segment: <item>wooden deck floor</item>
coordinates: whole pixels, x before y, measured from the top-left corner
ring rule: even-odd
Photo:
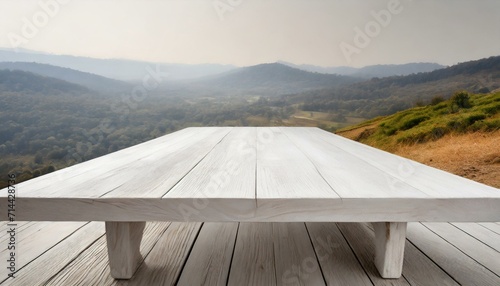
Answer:
[[[370,224],[360,223],[183,223],[157,222],[147,223],[141,249],[145,259],[131,281],[114,281],[109,274],[104,226],[104,222],[19,222],[17,232],[17,262],[18,272],[15,279],[4,280],[8,273],[4,264],[0,269],[0,281],[2,285],[236,285],[480,285],[500,285],[500,223],[409,223],[404,262],[403,276],[397,280],[382,280],[373,264],[373,233]],[[7,239],[6,226],[2,222],[0,235],[1,261],[5,264]]]

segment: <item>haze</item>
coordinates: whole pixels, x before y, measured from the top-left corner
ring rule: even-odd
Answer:
[[[114,1],[72,1],[40,0],[48,6],[44,8],[36,1],[0,1],[0,48],[20,48],[50,53],[105,58],[115,58],[187,64],[210,63],[230,64],[244,66],[281,60],[297,64],[310,64],[322,66],[363,66],[377,64],[398,64],[412,62],[435,62],[447,65],[499,54],[500,40],[500,0],[469,1],[463,0],[420,1],[402,0],[353,1],[341,0],[228,0]],[[369,41],[356,46],[356,28],[367,34]],[[372,11],[380,15],[382,10],[389,11],[390,17],[381,22],[375,18]],[[348,55],[342,49],[342,44],[350,46]],[[398,13],[392,13],[389,8],[391,4]],[[33,25],[35,29],[30,29],[25,26]]]

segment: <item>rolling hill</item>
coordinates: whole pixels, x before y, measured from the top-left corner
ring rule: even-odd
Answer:
[[[383,78],[378,78],[339,87],[314,90],[287,96],[283,98],[289,104],[303,104],[302,109],[309,111],[318,111],[340,113],[369,118],[381,115],[387,115],[413,106],[417,104],[424,104],[438,95],[448,99],[456,90],[464,90],[476,93],[485,93],[500,88],[500,56],[458,64],[454,66],[425,73],[414,74],[406,76],[399,76]]]
[[[190,86],[197,86],[198,88],[211,89],[233,93],[257,93],[271,96],[322,88],[335,87],[360,81],[360,79],[346,76],[334,75],[309,72],[294,68],[278,63],[267,63],[248,67],[240,68],[221,74],[200,79],[189,83]]]
[[[368,121],[336,131],[337,134],[366,144],[387,151],[484,183],[500,188],[500,152],[498,147],[500,143],[500,91],[495,93],[470,95],[468,108],[452,108],[456,100],[452,99],[424,107],[418,107],[405,110],[383,117],[378,117]]]
[[[55,78],[76,84],[81,85],[94,90],[105,93],[115,93],[130,90],[132,86],[131,84],[108,78],[67,68],[64,68],[45,64],[22,62],[0,62],[0,70],[19,70],[33,73],[48,77]]]
[[[54,94],[75,95],[89,92],[88,88],[75,84],[64,81],[59,79],[47,77],[28,72],[17,70],[0,70],[0,94],[11,93],[32,93],[44,95]]]
[[[140,81],[147,73],[146,67],[154,69],[158,66],[158,69],[167,74],[169,80],[175,80],[192,79],[225,72],[234,69],[236,66],[215,64],[199,64],[195,65],[166,63],[158,63],[139,61],[116,59],[100,59],[75,56],[50,54],[27,50],[0,49],[0,62],[34,62],[46,64],[73,69],[102,76],[109,78],[125,81]]]
[[[372,65],[359,68],[343,66],[335,67],[323,67],[319,66],[302,64],[303,65],[296,65],[291,63],[280,61],[279,63],[295,68],[311,72],[345,75],[367,79],[374,77],[380,77],[401,76],[424,72],[430,72],[439,69],[446,67],[435,63],[411,63],[395,65]]]

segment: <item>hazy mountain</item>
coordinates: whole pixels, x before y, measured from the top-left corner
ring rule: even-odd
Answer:
[[[306,90],[340,86],[338,85],[353,83],[360,80],[352,77],[337,75],[325,74],[309,72],[294,68],[278,63],[269,63],[236,69],[225,73],[191,82],[190,84],[208,88],[230,91],[249,91],[263,93],[270,95],[298,92]]]
[[[412,63],[396,65],[375,65],[358,68],[342,66],[338,67],[323,67],[311,65],[297,65],[285,62],[279,62],[288,66],[308,71],[321,73],[345,75],[353,76],[362,78],[383,77],[396,76],[409,75],[414,73],[429,72],[446,67],[435,63]]]
[[[5,93],[9,92],[14,93],[33,93],[47,95],[62,94],[66,95],[86,93],[90,91],[85,87],[58,79],[43,76],[28,72],[17,70],[0,70],[0,93]]]
[[[35,73],[43,76],[55,78],[76,84],[78,84],[97,91],[104,92],[115,92],[126,91],[130,89],[132,85],[131,84],[89,73],[81,72],[76,70],[54,66],[46,64],[19,62],[0,62],[0,69],[16,70],[20,70]]]
[[[141,61],[137,61],[116,59],[98,59],[86,57],[80,57],[64,55],[57,55],[23,50],[15,51],[11,49],[0,49],[0,62],[34,62],[69,68],[110,78],[128,81],[137,81],[141,80],[149,73],[147,69],[148,67],[153,70],[159,70],[165,75],[168,80],[192,79],[225,72],[235,68],[236,67],[230,65],[208,64],[189,65],[185,64],[155,63]]]
[[[447,98],[457,91],[462,90],[475,93],[485,93],[500,88],[500,56],[458,64],[450,67],[425,73],[414,74],[406,76],[398,76],[383,78],[377,78],[336,88],[331,88],[309,91],[286,97],[288,104],[302,103],[304,110],[333,112],[346,114],[355,112],[359,116],[368,118],[380,115],[390,114],[413,106],[417,103],[424,104],[428,103],[433,97],[440,96]]]

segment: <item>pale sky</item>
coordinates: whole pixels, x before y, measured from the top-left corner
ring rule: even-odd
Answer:
[[[446,65],[500,54],[500,0],[492,0],[309,0],[167,0],[163,1],[145,0],[140,1],[122,0],[110,1],[84,0],[38,0],[34,1],[0,0],[0,47],[9,48],[15,46],[26,49],[51,53],[102,58],[118,58],[170,63],[215,63],[245,66],[281,60],[299,64],[310,64],[322,66],[363,66],[377,64],[398,64],[412,62],[435,62]],[[39,3],[50,3],[43,8]]]

